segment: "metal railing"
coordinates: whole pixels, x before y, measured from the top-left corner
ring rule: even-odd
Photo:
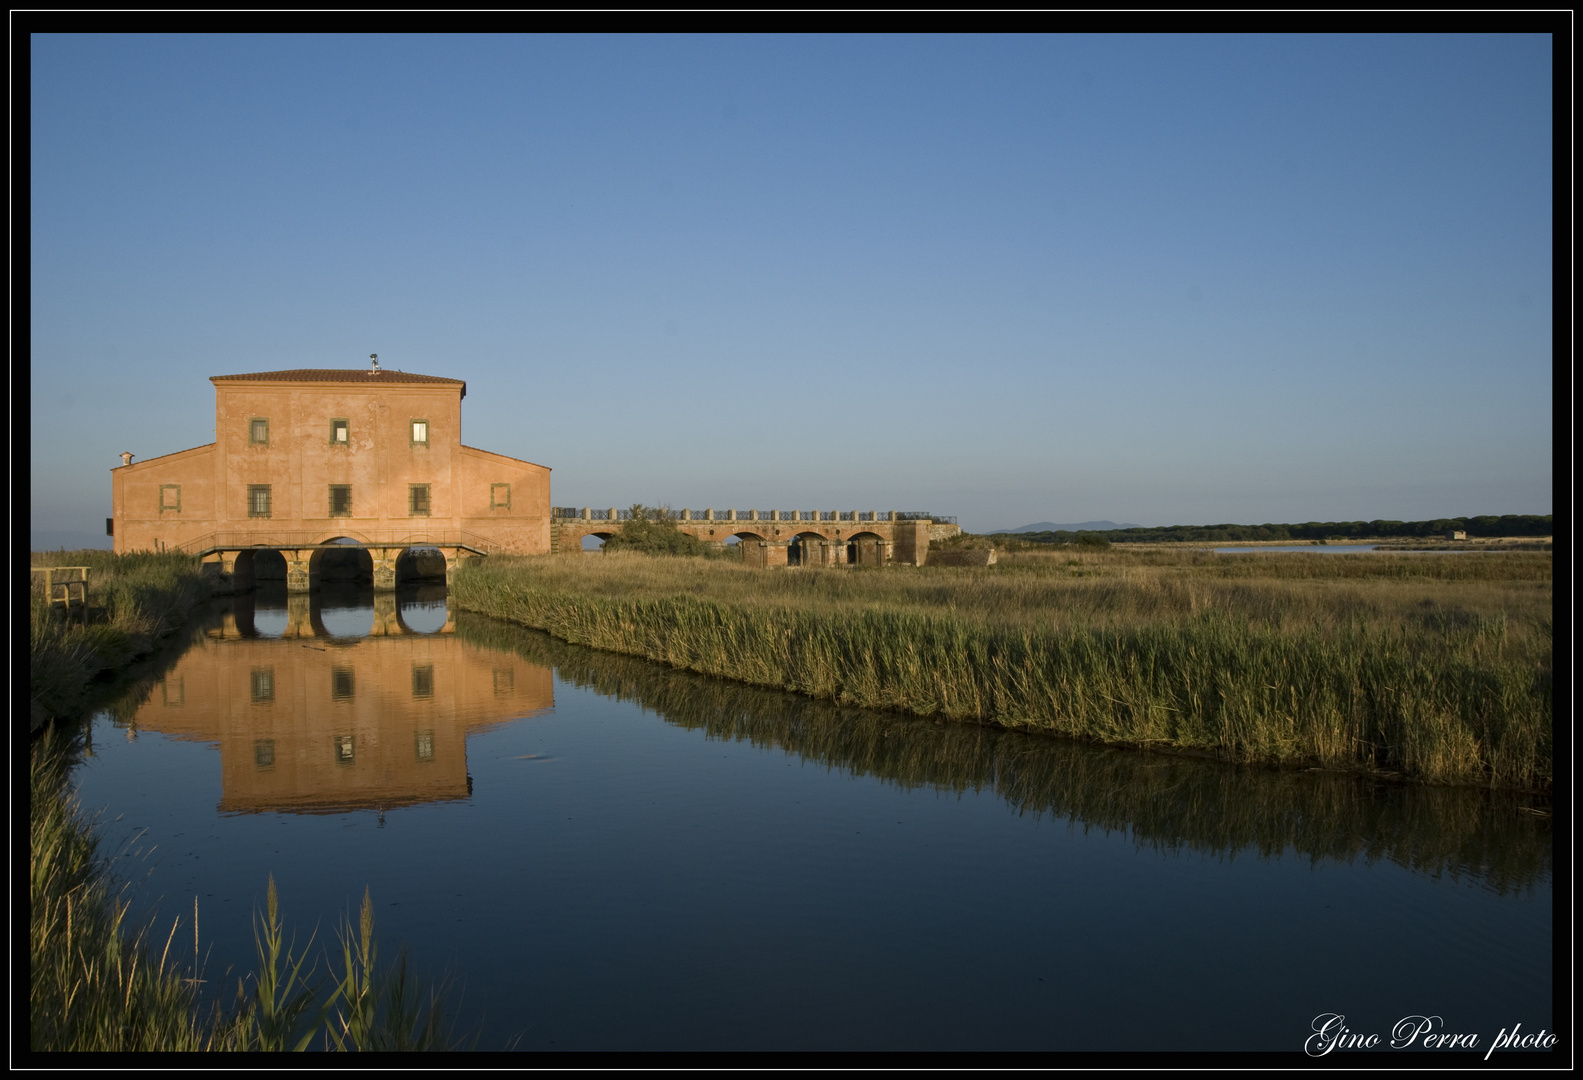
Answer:
[[[935,523],[956,525],[957,517],[936,515],[927,511],[873,511],[765,510],[710,509],[694,510],[685,509],[671,512],[673,519],[692,523],[706,521],[852,522],[876,522],[930,520]],[[551,511],[551,519],[561,521],[611,522],[631,520],[631,511],[611,508],[554,507]]]
[[[320,543],[323,530],[304,532],[263,533],[255,531],[216,532],[178,545],[172,545],[171,549],[189,554],[203,554],[218,550],[251,548],[256,549],[301,549],[313,547],[339,547],[344,546],[391,547],[461,546],[488,553],[501,546],[487,538],[465,530],[437,529],[402,533],[392,530],[369,532],[359,530],[363,538],[348,537],[354,544]]]

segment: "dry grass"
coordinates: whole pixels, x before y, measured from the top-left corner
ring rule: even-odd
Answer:
[[[1434,781],[1545,788],[1552,778],[1550,556],[1498,554],[1451,558],[1421,555],[1212,555],[1203,552],[1015,553],[995,568],[809,568],[770,573],[713,561],[619,556],[591,559],[490,559],[458,573],[453,592],[459,605],[549,631],[562,639],[759,685],[780,687],[840,702],[1129,744],[1158,744],[1214,751],[1230,759],[1385,770]]]

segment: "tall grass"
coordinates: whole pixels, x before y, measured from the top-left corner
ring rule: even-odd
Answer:
[[[114,554],[105,550],[33,553],[33,566],[89,566],[89,606],[69,615],[50,604],[44,593],[41,575],[34,575],[30,590],[30,731],[37,732],[50,722],[81,715],[95,695],[94,682],[102,673],[120,671],[135,659],[152,652],[159,640],[181,627],[193,607],[210,595],[194,557],[167,553]]]
[[[1015,558],[1007,568],[816,569],[771,573],[700,560],[610,556],[599,559],[491,559],[463,568],[452,587],[458,605],[548,631],[563,640],[849,704],[1120,743],[1210,750],[1227,759],[1394,772],[1432,781],[1543,789],[1552,777],[1550,560],[1544,555],[1416,556],[1253,556],[1263,562],[1188,553],[1097,553]]]
[[[456,619],[458,636],[479,647],[509,652],[554,670],[558,678],[643,707],[669,722],[724,740],[738,740],[907,788],[992,792],[1019,814],[1061,816],[1079,827],[1115,830],[1154,850],[1190,850],[1219,857],[1291,853],[1315,860],[1389,860],[1422,873],[1474,881],[1503,893],[1530,892],[1542,886],[1552,872],[1552,823],[1544,796],[1460,787],[1379,783],[1369,777],[1336,772],[1226,766],[1185,757],[1095,746],[979,725],[939,723],[887,712],[851,708],[567,644],[539,631],[465,612]]]

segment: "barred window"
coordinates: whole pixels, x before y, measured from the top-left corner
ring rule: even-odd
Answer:
[[[350,516],[352,509],[351,489],[350,485],[329,485],[329,516]]]
[[[271,513],[271,485],[248,485],[248,517],[269,517]]]
[[[409,485],[409,513],[414,516],[426,516],[430,514],[430,485],[424,484],[418,485]]]
[[[274,675],[272,667],[251,669],[251,698],[254,703],[266,703],[274,701]]]

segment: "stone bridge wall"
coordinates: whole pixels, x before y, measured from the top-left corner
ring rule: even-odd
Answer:
[[[746,564],[764,567],[788,565],[792,541],[797,540],[802,565],[883,565],[890,562],[924,566],[931,539],[943,539],[961,532],[955,524],[882,512],[682,511],[675,522],[677,528],[706,542],[723,544],[729,537],[740,537]],[[606,538],[620,531],[622,522],[613,508],[596,517],[586,509],[578,517],[554,517],[551,521],[551,551],[558,553],[580,553],[584,536]]]

